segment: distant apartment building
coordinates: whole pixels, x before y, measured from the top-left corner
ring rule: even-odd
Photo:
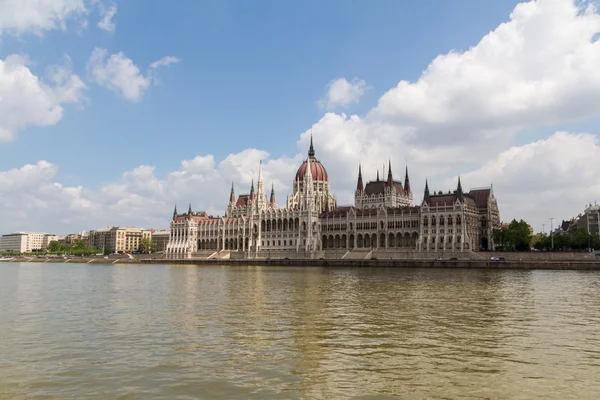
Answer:
[[[599,226],[600,218],[600,205],[595,205],[589,204],[589,206],[585,209],[584,214],[580,216],[577,222],[577,227],[585,229],[588,233],[592,235],[596,235],[600,234],[600,224]]]
[[[165,251],[170,237],[170,230],[158,230],[152,232],[152,241],[154,244],[154,251],[158,252],[161,251]]]
[[[17,232],[0,236],[0,251],[7,251],[24,253],[47,250],[49,243],[54,240],[57,240],[58,236],[52,234],[37,232]]]
[[[61,236],[58,239],[59,242],[67,244],[71,244],[75,242],[77,240],[81,240],[81,235],[79,234],[67,234],[69,235]]]
[[[101,250],[111,252],[130,252],[139,251],[140,249],[141,240],[145,238],[151,240],[151,231],[146,229],[134,227],[109,227],[88,231],[88,241],[89,245]]]

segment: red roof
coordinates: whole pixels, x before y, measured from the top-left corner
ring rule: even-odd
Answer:
[[[369,181],[365,187],[365,193],[370,196],[375,195],[384,194],[387,186],[387,181]],[[403,195],[404,191],[402,185],[402,183],[397,181],[392,181],[397,194]]]
[[[490,187],[485,189],[479,189],[471,190],[468,194],[469,197],[473,198],[478,208],[479,207],[487,207],[487,203],[490,196],[491,191]]]
[[[323,165],[315,158],[311,156],[310,163],[311,161],[311,166],[312,180],[317,181],[329,181],[327,172]],[[303,180],[306,173],[307,163],[306,159],[301,165],[297,171],[296,175],[295,180]]]
[[[249,195],[245,194],[239,196],[237,202],[236,201],[236,206],[244,206],[248,205],[249,199]]]

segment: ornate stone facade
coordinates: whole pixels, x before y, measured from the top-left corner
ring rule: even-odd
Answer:
[[[316,254],[340,253],[363,250],[448,251],[467,251],[493,248],[492,227],[499,222],[498,206],[491,187],[463,193],[459,177],[457,189],[446,194],[430,194],[427,182],[421,206],[413,206],[413,197],[407,168],[404,183],[394,180],[390,161],[386,181],[377,179],[364,185],[360,165],[354,206],[339,207],[330,190],[330,182],[326,169],[316,157],[312,137],[308,156],[298,169],[293,184],[293,192],[286,200],[286,208],[278,208],[273,187],[269,199],[265,194],[261,162],[258,175],[256,192],[253,181],[249,194],[241,194],[236,199],[233,184],[224,217],[212,217],[203,212],[192,212],[191,205],[186,214],[173,213],[166,253],[172,257],[207,257],[248,258],[273,256],[312,257]]]

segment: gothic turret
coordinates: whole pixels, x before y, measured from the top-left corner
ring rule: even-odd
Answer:
[[[429,200],[430,196],[430,194],[428,185],[428,181],[426,178],[426,182],[424,192],[424,200]]]
[[[359,163],[359,170],[358,175],[357,186],[356,191],[362,193],[364,190],[364,186],[363,182],[361,169],[361,165]]]
[[[388,173],[387,179],[386,186],[391,187],[393,186],[393,181],[391,165],[391,160],[389,160]]]
[[[377,176],[376,181],[379,182],[380,181],[379,170],[377,170]]]
[[[173,218],[174,220],[177,215],[177,206],[175,205],[173,213]]]
[[[313,145],[313,141],[312,134],[311,132],[310,148],[309,146],[308,156],[311,157],[315,157],[315,151]]]
[[[272,183],[272,188],[270,198],[270,203],[272,206],[275,205],[275,196],[274,187]]]
[[[259,199],[262,199],[264,194],[264,186],[262,172],[262,160],[260,160],[259,167],[258,175],[257,188],[257,193],[259,197]]]
[[[232,181],[230,196],[229,201],[229,203],[235,203],[235,200],[234,185]]]
[[[458,198],[462,203],[464,200],[464,195],[461,183],[460,177],[459,175],[458,180],[457,188],[456,193]]]
[[[192,214],[192,210],[191,203],[190,201],[188,211],[188,215],[191,215]]]
[[[410,183],[409,178],[408,171],[408,167],[406,167],[405,178],[404,187],[404,191],[407,195],[411,193]]]
[[[254,200],[255,195],[254,190],[254,182],[252,178],[251,189],[249,197],[250,200]]]

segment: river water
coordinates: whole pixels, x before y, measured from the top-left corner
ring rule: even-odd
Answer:
[[[600,272],[550,271],[263,267],[63,264],[0,263],[0,399],[423,399],[597,399],[600,394]]]

